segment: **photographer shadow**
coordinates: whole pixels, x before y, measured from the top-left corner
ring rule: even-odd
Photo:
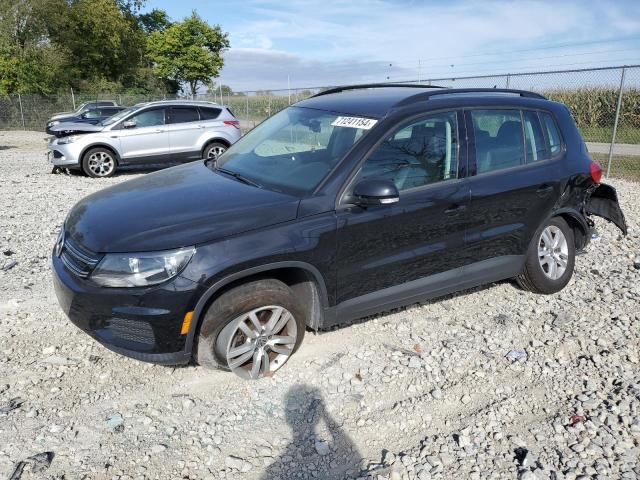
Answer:
[[[328,412],[320,392],[317,388],[304,385],[297,385],[290,388],[286,395],[286,420],[292,431],[293,437],[282,453],[267,469],[260,480],[281,480],[310,478],[339,479],[358,478],[360,471],[360,463],[362,458],[355,444]]]

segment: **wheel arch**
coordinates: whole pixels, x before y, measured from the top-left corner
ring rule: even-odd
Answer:
[[[90,150],[94,148],[104,148],[108,150],[113,154],[116,161],[116,165],[120,165],[121,160],[120,156],[115,148],[107,143],[96,143],[88,146],[84,148],[79,156],[79,165],[81,166],[84,159],[85,154]]]
[[[201,150],[201,156],[204,156],[204,153],[206,149],[210,144],[215,143],[222,143],[227,148],[229,148],[232,144],[230,141],[224,138],[220,137],[216,137],[214,138],[210,138],[205,141]]]
[[[304,262],[294,261],[286,261],[257,266],[231,274],[214,283],[201,295],[193,311],[193,315],[185,345],[187,353],[192,354],[196,336],[199,331],[202,320],[208,308],[221,294],[241,284],[258,279],[273,278],[277,279],[288,285],[294,292],[296,298],[301,298],[305,309],[307,313],[306,324],[313,329],[317,329],[322,325],[324,312],[328,307],[328,296],[325,281],[319,270],[312,265]]]
[[[572,230],[574,234],[574,239],[575,247],[577,251],[584,249],[589,242],[590,238],[590,227],[583,215],[582,215],[576,210],[568,208],[555,210],[550,218],[559,217],[563,218]]]

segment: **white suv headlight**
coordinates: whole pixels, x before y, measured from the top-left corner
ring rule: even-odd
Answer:
[[[176,276],[187,266],[195,251],[195,247],[189,247],[176,250],[144,253],[120,253],[106,254],[95,269],[90,278],[98,284],[109,287],[138,287],[159,284]]]
[[[79,135],[74,135],[70,136],[59,138],[57,143],[60,144],[67,144],[72,143],[78,140],[81,136]]]

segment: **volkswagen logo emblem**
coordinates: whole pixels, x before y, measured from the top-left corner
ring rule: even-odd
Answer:
[[[57,240],[54,248],[54,252],[57,257],[60,257],[61,254],[64,246],[65,237],[64,235],[64,231],[62,231],[59,236]]]

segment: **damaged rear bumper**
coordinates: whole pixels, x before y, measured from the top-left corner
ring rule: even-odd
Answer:
[[[595,215],[603,218],[615,224],[621,230],[624,235],[627,235],[627,227],[624,215],[619,204],[616,189],[606,184],[598,184],[586,201],[585,210],[586,215]]]

